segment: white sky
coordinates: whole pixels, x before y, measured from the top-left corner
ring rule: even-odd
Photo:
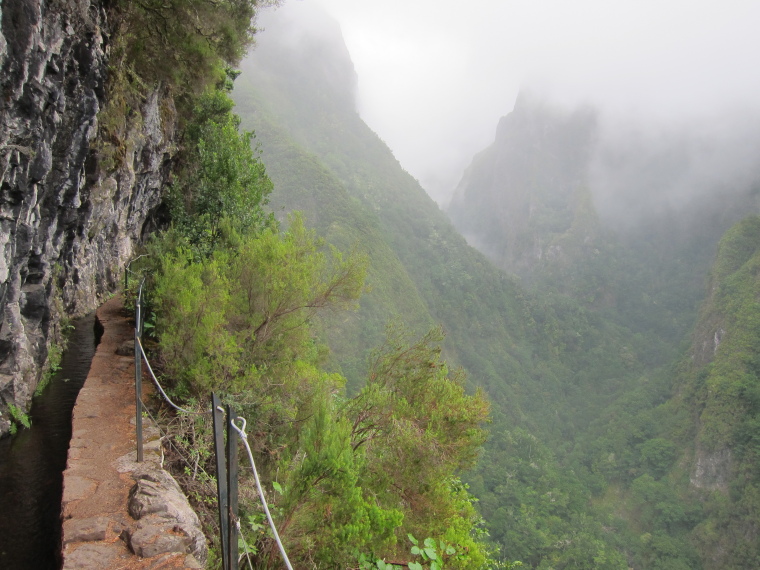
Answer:
[[[547,93],[560,102],[598,102],[615,115],[650,122],[703,120],[736,106],[760,109],[760,0],[707,0],[469,0],[286,0],[281,10],[297,13],[311,3],[321,6],[340,23],[359,78],[358,105],[362,117],[388,144],[404,167],[440,202],[445,203],[474,154],[491,143],[499,117],[511,112],[518,89],[525,87]]]

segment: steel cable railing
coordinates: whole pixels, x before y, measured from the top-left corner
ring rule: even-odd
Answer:
[[[200,412],[186,409],[173,402],[161,385],[151,366],[141,341],[142,330],[141,315],[142,291],[144,282],[144,278],[139,287],[136,305],[135,340],[135,371],[137,412],[138,420],[136,425],[138,440],[138,462],[142,461],[142,428],[141,415],[143,409],[147,411],[141,397],[141,369],[140,364],[144,362],[158,391],[166,402],[177,411],[193,416],[206,416],[214,414],[213,410],[206,412]],[[235,423],[234,418],[230,418],[229,425],[240,437],[246,450],[253,474],[258,494],[270,528],[277,544],[283,560],[288,570],[293,570],[268,507],[245,429],[247,422],[245,418],[237,417],[243,423],[241,428]],[[239,520],[235,516],[235,524],[238,535],[242,537]],[[249,567],[251,567],[247,543],[243,540]],[[183,454],[174,446],[179,455],[189,465]],[[218,411],[225,413],[224,409],[219,405]],[[153,419],[158,427],[158,422]]]
[[[237,426],[233,420],[231,424],[233,428],[239,435],[246,449],[247,453],[252,469],[256,485],[261,502],[274,537],[288,570],[293,570],[290,562],[271,516],[256,468],[251,449],[245,432],[246,422],[245,418],[237,418],[243,421],[242,428]]]
[[[186,409],[174,403],[165,392],[159,382],[148,360],[140,339],[138,337],[137,342],[143,360],[146,365],[152,379],[158,390],[167,403],[175,409],[189,415],[211,415],[211,412],[199,412]]]

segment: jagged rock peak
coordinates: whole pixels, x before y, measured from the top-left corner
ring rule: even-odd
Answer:
[[[568,110],[523,90],[518,96],[513,111],[501,119],[497,128],[494,143],[476,156],[460,182],[448,211],[455,225],[467,238],[470,243],[482,251],[503,269],[525,277],[544,259],[556,237],[568,231],[572,225],[587,181],[587,171],[596,133],[596,113],[592,108],[584,107]]]

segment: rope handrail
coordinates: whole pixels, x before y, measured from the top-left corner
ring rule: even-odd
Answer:
[[[286,552],[280,538],[268,507],[266,499],[263,491],[250,447],[245,430],[246,424],[245,418],[239,417],[243,424],[242,428],[238,427],[233,419],[230,424],[240,437],[246,449],[247,453],[252,469],[256,485],[261,502],[274,537],[281,553],[284,562],[289,570],[293,570]]]
[[[157,388],[163,397],[171,406],[177,410],[190,415],[210,415],[211,411],[203,412],[193,411],[183,408],[172,401],[161,386],[154,372],[153,371],[143,347],[140,339],[138,337],[137,342],[143,359]]]
[[[242,440],[248,456],[257,489],[267,520],[279,549],[283,560],[288,570],[293,569],[279,535],[269,509],[260,480],[246,432],[247,419],[241,417],[236,417],[243,422],[240,428],[233,419],[229,422],[229,426],[236,431]],[[166,402],[176,410],[192,416],[199,416],[212,415],[213,411],[200,412],[186,409],[173,402],[161,385],[151,366],[141,340],[142,327],[140,322],[143,281],[139,285],[136,307],[135,340],[135,348],[140,352],[139,361],[144,362],[157,389]],[[248,565],[251,566],[248,550],[248,546],[243,537]],[[235,521],[238,532],[238,536],[242,537],[239,520]],[[147,409],[138,397],[140,409]],[[184,461],[189,464],[182,454],[177,451]],[[224,409],[220,407],[219,410],[224,414]],[[153,417],[155,423],[158,424]]]

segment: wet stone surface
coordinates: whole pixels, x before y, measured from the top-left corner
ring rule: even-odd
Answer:
[[[174,479],[161,469],[158,430],[146,421],[144,462],[137,464],[134,419],[134,360],[115,353],[134,333],[121,311],[121,299],[114,298],[98,309],[98,317],[104,328],[104,334],[73,412],[73,438],[64,475],[63,511],[63,569],[95,568],[154,569],[163,568],[201,568],[207,557],[206,543],[198,519]]]

